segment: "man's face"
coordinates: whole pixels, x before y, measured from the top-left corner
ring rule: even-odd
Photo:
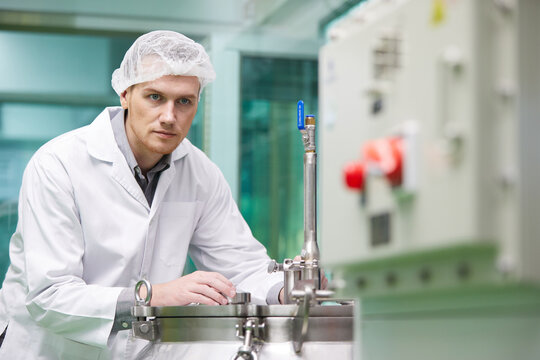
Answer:
[[[180,76],[170,75],[151,81],[134,85],[129,88],[120,96],[122,107],[128,110],[126,122],[126,132],[128,140],[137,161],[141,166],[148,165],[153,166],[163,155],[171,153],[181,142],[186,136],[196,113],[198,104],[199,84],[197,77],[191,76]]]

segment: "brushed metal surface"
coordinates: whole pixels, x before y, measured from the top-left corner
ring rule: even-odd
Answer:
[[[204,305],[190,306],[177,306],[157,307],[135,306],[132,309],[132,314],[137,317],[155,317],[159,318],[178,317],[237,317],[241,318],[246,317],[295,317],[298,311],[298,305],[294,304],[282,305],[266,305],[244,304],[231,304],[233,305],[211,306]],[[310,317],[322,317],[353,316],[353,305],[329,305],[327,306],[317,305],[310,307]]]
[[[236,334],[236,324],[242,325],[243,318],[227,317],[191,317],[183,318],[175,317],[173,318],[161,318],[157,320],[159,331],[159,342],[166,342],[232,341],[238,341]],[[326,317],[310,318],[306,341],[329,342],[353,342],[353,317]],[[262,338],[265,343],[288,342],[292,340],[295,329],[293,317],[269,317],[263,319],[265,325]]]

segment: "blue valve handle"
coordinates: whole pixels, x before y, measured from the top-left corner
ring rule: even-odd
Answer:
[[[304,115],[304,102],[301,100],[299,100],[297,104],[297,125],[299,130],[305,130]]]

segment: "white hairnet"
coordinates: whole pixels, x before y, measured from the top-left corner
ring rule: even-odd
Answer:
[[[132,85],[157,79],[166,75],[181,75],[198,77],[202,92],[203,87],[215,79],[215,73],[209,57],[202,45],[181,34],[171,31],[153,31],[139,37],[127,51],[119,68],[113,72],[111,83],[114,90],[119,95]]]

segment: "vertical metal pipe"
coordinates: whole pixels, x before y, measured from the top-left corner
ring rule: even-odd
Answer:
[[[304,243],[302,257],[306,260],[319,260],[319,251],[317,243],[316,214],[316,153],[312,152],[304,153]]]
[[[317,240],[316,201],[317,201],[316,186],[316,163],[317,157],[316,153],[315,132],[315,120],[314,116],[308,115],[305,121],[305,129],[303,133],[303,137],[305,150],[304,159],[304,243],[301,256],[305,260],[306,265],[302,275],[303,280],[314,280],[314,284],[316,288],[320,288],[320,280],[318,263],[320,255]]]

